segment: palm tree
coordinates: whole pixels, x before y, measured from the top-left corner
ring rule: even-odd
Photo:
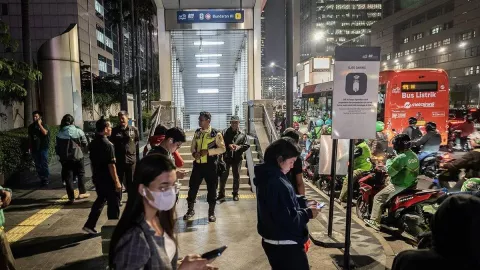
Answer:
[[[31,69],[33,65],[31,51],[31,42],[30,27],[29,8],[30,0],[21,0],[22,31],[23,54],[24,61]],[[24,105],[24,126],[28,126],[32,121],[33,101],[32,103],[33,82],[27,79],[24,82],[26,91],[26,95]]]

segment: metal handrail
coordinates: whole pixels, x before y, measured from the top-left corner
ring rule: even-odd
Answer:
[[[263,123],[266,129],[267,133],[267,134],[269,137],[269,141],[272,142],[278,139],[278,135],[275,126],[271,120],[269,116],[265,106],[263,105],[262,104],[263,112]]]

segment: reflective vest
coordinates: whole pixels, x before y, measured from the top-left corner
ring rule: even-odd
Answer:
[[[200,152],[202,150],[207,150],[215,148],[217,148],[216,141],[216,137],[219,131],[213,128],[210,129],[203,132],[200,128],[195,131],[195,135],[194,139],[196,144],[196,152]],[[213,162],[218,158],[215,156],[211,156],[205,155],[207,156],[203,156],[200,158],[195,160],[196,163],[204,164],[209,162],[209,161]]]

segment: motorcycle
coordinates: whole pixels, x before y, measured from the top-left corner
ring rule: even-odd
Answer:
[[[310,150],[306,156],[305,157],[303,163],[303,177],[311,181],[316,182],[318,179],[318,167],[320,148],[317,146],[312,146]]]
[[[404,190],[390,199],[383,205],[387,212],[387,216],[382,216],[381,223],[382,227],[392,231],[397,230],[400,232],[405,233],[408,238],[418,241],[421,235],[425,232],[429,230],[429,222],[432,215],[424,210],[423,206],[434,204],[437,199],[445,193],[441,190],[419,190],[413,187]],[[357,216],[362,219],[369,219],[371,214],[374,196],[385,187],[385,181],[388,176],[383,166],[377,166],[374,172],[364,177],[359,180],[360,188],[360,195],[358,195],[356,212]]]

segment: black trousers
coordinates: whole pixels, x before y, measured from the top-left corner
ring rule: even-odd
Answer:
[[[112,179],[101,179],[107,181],[112,181],[112,184],[95,184],[97,194],[97,198],[93,204],[87,221],[84,226],[89,228],[94,229],[104,207],[107,202],[107,215],[108,219],[118,219],[120,215],[120,210],[118,194],[115,189]]]
[[[262,246],[268,258],[270,264],[273,270],[309,270],[310,268],[307,256],[303,245],[299,244],[295,245],[274,245],[267,243],[262,240]]]
[[[240,173],[242,161],[240,160],[241,161],[233,162],[235,161],[230,162],[226,162],[226,170],[222,175],[220,179],[220,186],[219,195],[225,195],[225,189],[227,181],[229,176],[230,168],[232,168],[233,180],[233,191],[232,193],[234,196],[239,194],[238,193],[240,184]]]
[[[204,178],[207,185],[207,201],[212,208],[216,203],[216,191],[218,184],[218,178],[216,164],[212,162],[201,164],[194,162],[192,171],[189,182],[189,188],[187,200],[188,203],[194,203],[200,186]]]
[[[131,164],[121,163],[117,163],[116,166],[117,174],[119,178],[121,184],[122,182],[126,189],[127,193],[128,193],[132,190],[130,190],[133,186],[133,177],[135,169],[136,164],[135,163]],[[120,202],[122,198],[122,193],[121,190],[118,194],[119,198]]]
[[[84,178],[85,171],[84,162],[83,158],[79,160],[75,160],[63,161],[61,162],[62,166],[61,174],[62,180],[66,185],[66,190],[69,200],[74,200],[74,190],[73,179],[77,176],[78,182],[79,193],[82,194],[86,193]]]

